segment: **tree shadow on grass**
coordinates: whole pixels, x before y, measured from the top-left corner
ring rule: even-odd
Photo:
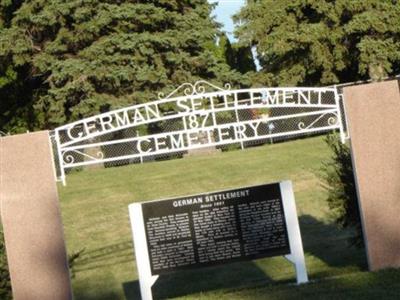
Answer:
[[[350,245],[349,239],[353,234],[351,230],[343,229],[338,228],[335,224],[322,222],[310,215],[301,215],[299,219],[303,243],[304,251],[322,260],[328,265],[332,267],[338,267],[355,266],[362,270],[366,270],[367,266],[366,254],[364,248],[360,248]]]
[[[183,296],[190,294],[194,294],[206,291],[230,289],[246,286],[257,286],[264,283],[272,281],[257,265],[251,262],[238,262],[219,266],[200,268],[191,270],[187,270],[160,276],[152,288],[153,295],[154,299],[162,299]],[[141,299],[140,292],[139,281],[135,281],[123,283],[123,289],[127,300],[132,300]]]
[[[133,245],[131,240],[127,240],[119,243],[108,245],[104,247],[93,249],[87,250],[85,249],[77,260],[74,267],[74,271],[76,272],[92,270],[106,267],[121,263],[126,263],[132,261],[133,257]]]
[[[316,281],[306,285],[296,286],[283,286],[279,287],[279,299],[292,300],[301,299],[318,300],[320,299],[333,300],[339,299],[344,300],[353,300],[358,299],[363,300],[388,299],[399,299],[400,287],[400,270],[391,269],[378,272],[359,272],[325,280]]]
[[[175,297],[215,290],[229,290],[242,287],[260,286],[274,282],[255,262],[250,261],[246,262],[240,262],[211,267],[182,271],[161,276],[156,282],[153,288],[154,299]],[[339,229],[336,225],[322,222],[310,215],[301,215],[299,219],[305,253],[318,258],[332,268],[344,268],[350,266],[355,266],[359,269],[366,269],[366,261],[364,249],[358,249],[354,247],[349,247],[348,240],[352,231]],[[77,262],[76,267],[76,272],[90,270],[101,269],[115,264],[133,261],[132,240],[127,240],[118,243],[84,252]],[[104,293],[96,294],[96,291],[90,291],[83,289],[75,290],[76,295],[79,295],[79,299],[115,299],[120,298],[111,292],[104,291]],[[140,299],[140,291],[138,280],[121,284],[127,300]],[[309,268],[310,277],[317,277],[332,276],[323,270],[316,272]]]
[[[119,294],[118,296],[115,292],[103,291],[105,290],[97,291],[89,291],[88,289],[82,288],[77,288],[79,289],[74,289],[74,298],[84,300],[103,300],[120,299]]]

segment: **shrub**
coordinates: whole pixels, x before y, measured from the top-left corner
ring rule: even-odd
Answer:
[[[13,298],[12,297],[11,286],[10,278],[7,261],[3,233],[1,226],[0,229],[0,299],[8,300]]]
[[[363,242],[362,229],[355,182],[352,166],[351,154],[349,146],[345,144],[342,144],[337,134],[330,134],[324,139],[332,152],[331,158],[323,167],[323,176],[324,186],[328,192],[328,196],[327,201],[333,217],[337,225],[338,225],[342,228],[353,228],[355,233],[349,240],[350,244],[359,247],[363,247]]]

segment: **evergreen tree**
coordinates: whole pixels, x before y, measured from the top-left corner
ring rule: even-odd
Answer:
[[[250,46],[244,46],[237,43],[233,44],[233,45],[235,56],[235,62],[232,68],[238,71],[243,74],[256,71],[256,67],[254,62],[254,58]]]
[[[209,16],[212,6],[205,0],[159,0],[155,1],[89,0],[47,0],[18,1],[4,0],[0,2],[1,25],[0,31],[0,61],[11,64],[12,70],[17,70],[16,85],[9,85],[11,96],[1,100],[0,112],[2,117],[0,128],[24,128],[25,124],[19,124],[18,120],[29,120],[29,129],[52,127],[112,109],[157,99],[158,91],[169,91],[184,82],[193,82],[201,78],[218,82],[235,81],[235,76],[226,64],[214,55],[215,42],[218,31],[218,24]],[[8,65],[1,69],[4,78]],[[16,86],[20,92],[15,91]],[[2,88],[1,93],[6,94]]]
[[[231,44],[231,43],[226,34],[222,34],[219,39],[218,44],[218,49],[217,56],[227,64],[231,67],[230,68],[244,74],[248,72],[255,71],[256,69],[252,52],[250,46],[243,46],[236,43]]]
[[[239,26],[236,32],[241,44],[255,46],[265,79],[271,84],[288,85],[324,85],[341,82],[370,78],[377,80],[389,75],[397,74],[400,70],[400,1],[386,0],[268,0],[259,1],[255,0],[248,0],[246,5],[235,18]]]
[[[236,56],[235,58],[236,53],[232,47],[231,43],[226,34],[222,34],[219,39],[218,43],[219,51],[220,49],[219,54],[220,58],[224,61],[232,68],[235,66],[236,60]]]
[[[0,130],[7,133],[11,128],[17,132],[23,130],[29,129],[30,112],[28,108],[29,97],[24,96],[22,91],[28,91],[28,88],[25,88],[20,84],[24,81],[20,79],[25,76],[23,68],[18,69],[7,56],[1,56],[0,61]],[[13,14],[19,6],[21,1],[0,1],[0,39],[3,38],[4,29],[10,26]]]

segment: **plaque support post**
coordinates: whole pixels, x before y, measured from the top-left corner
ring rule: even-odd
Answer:
[[[142,208],[141,204],[136,203],[129,205],[129,212],[132,230],[134,245],[136,261],[138,272],[139,279],[140,289],[142,300],[152,300],[152,286],[159,277],[158,275],[154,276],[152,275],[149,257],[145,231],[145,226],[143,216]]]
[[[297,284],[308,283],[308,277],[306,268],[301,235],[299,226],[297,213],[294,195],[291,181],[281,181],[280,186],[284,210],[285,220],[288,232],[289,243],[290,247],[290,254],[284,257],[294,264],[296,272]]]

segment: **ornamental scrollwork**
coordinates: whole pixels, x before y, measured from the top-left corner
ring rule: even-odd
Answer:
[[[76,159],[75,155],[73,155],[73,153],[86,157],[94,161],[100,160],[104,159],[104,154],[102,151],[98,151],[95,156],[90,155],[86,153],[82,152],[78,150],[66,150],[66,151],[62,153],[63,161],[66,165],[73,164],[74,164]]]
[[[232,85],[228,83],[224,84],[224,88],[219,87],[209,82],[204,80],[200,80],[193,84],[191,83],[184,83],[170,93],[166,96],[163,92],[158,93],[158,98],[160,99],[158,100],[171,98],[172,96],[176,95],[180,92],[185,96],[201,95],[206,93],[208,89],[212,89],[212,91],[223,91],[230,90]]]
[[[337,114],[332,112],[327,112],[329,113],[324,113],[317,118],[309,124],[307,126],[304,121],[300,121],[298,124],[298,128],[301,130],[306,130],[311,128],[320,120],[324,117],[329,114],[333,114],[333,116],[329,117],[327,120],[327,124],[331,126],[337,125],[339,124],[339,120]]]

